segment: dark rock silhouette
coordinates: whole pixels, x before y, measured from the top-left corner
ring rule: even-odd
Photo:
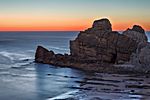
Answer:
[[[111,32],[112,30],[112,26],[109,20],[107,19],[102,19],[94,21],[93,26],[92,24],[92,29],[96,31],[96,30],[106,32]]]
[[[148,40],[144,30],[141,26],[135,25],[134,25],[132,29],[128,29],[122,33],[125,35],[126,35],[134,40],[135,40],[139,43],[140,42],[147,42]]]
[[[93,27],[85,31],[80,32],[78,36],[74,41],[70,41],[70,46],[71,56],[86,62],[91,61],[98,63],[102,62],[111,63],[116,63],[120,62],[129,61],[131,53],[136,51],[137,45],[136,41],[135,41],[127,36],[117,33],[119,32],[112,31],[111,25],[108,19],[102,19],[100,20],[94,21]]]
[[[53,51],[49,51],[43,47],[42,46],[38,46],[35,57],[35,61],[37,61],[41,63],[50,63],[48,62],[52,59],[50,58],[56,58],[53,56],[55,56]]]
[[[127,62],[135,62],[130,60],[130,58],[134,59],[133,54],[137,54],[137,49],[146,47],[145,46],[144,44],[145,42],[147,47],[147,37],[146,37],[144,29],[140,26],[136,25],[134,25],[132,29],[128,29],[122,34],[119,33],[115,31],[112,31],[112,26],[109,20],[107,19],[105,19],[95,20],[91,28],[88,29],[80,32],[75,40],[70,41],[70,55],[66,54],[64,55],[60,54],[56,54],[55,55],[53,51],[48,51],[48,50],[40,46],[39,45],[36,51],[35,60],[35,61],[41,63],[50,64],[58,66],[70,67],[79,68],[85,70],[91,71],[108,72],[122,72],[129,69],[118,67],[120,68],[112,66],[115,64],[124,64]],[[139,45],[142,41],[143,45],[139,47]],[[141,50],[145,52],[144,50],[143,49]],[[132,64],[134,63],[129,63]]]

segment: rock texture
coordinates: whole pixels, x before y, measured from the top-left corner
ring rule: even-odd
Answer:
[[[56,58],[54,57],[55,55],[53,51],[49,51],[43,47],[42,46],[38,46],[35,56],[35,61],[38,61],[40,63],[50,63],[51,59]]]
[[[139,62],[142,66],[143,64],[143,67],[150,67],[150,43],[147,43],[145,47],[141,48],[139,52],[138,53],[139,58]]]
[[[94,21],[93,26],[92,24],[92,29],[95,30],[106,32],[111,32],[112,30],[112,26],[109,20],[107,19],[102,19]]]
[[[60,54],[56,54],[55,55],[53,51],[48,51],[48,50],[40,46],[38,46],[35,57],[35,61],[41,63],[51,64],[53,65],[70,67],[79,68],[84,70],[97,71],[113,72],[117,72],[119,71],[121,72],[125,69],[119,68],[114,68],[113,64],[123,64],[127,62],[130,62],[130,64],[133,64],[138,62],[142,64],[139,65],[148,64],[150,63],[150,61],[146,59],[150,59],[150,46],[148,42],[147,44],[147,37],[146,37],[144,29],[140,26],[136,25],[134,25],[132,29],[128,29],[122,34],[119,33],[115,31],[112,31],[112,26],[109,20],[107,19],[106,19],[95,20],[91,28],[88,29],[80,32],[75,40],[70,41],[70,55],[66,54],[64,55]],[[137,61],[134,60],[138,59],[137,60]]]
[[[100,19],[102,20],[98,20],[93,23],[93,27],[85,31],[80,32],[78,36],[75,40],[71,41],[70,42],[70,46],[71,56],[75,57],[85,62],[89,62],[90,61],[100,63],[100,62],[105,63],[103,62],[110,63],[117,63],[122,62],[129,61],[130,57],[131,54],[136,51],[137,45],[136,41],[125,35],[119,34],[118,32],[112,31],[111,24],[108,19]]]
[[[133,53],[129,62],[129,64],[133,65],[136,69],[142,70],[146,72],[149,71],[150,71],[150,43],[146,42],[142,42],[138,44],[138,49],[137,47],[136,53]]]
[[[144,30],[141,26],[135,25],[134,25],[132,29],[127,29],[127,30],[123,32],[123,34],[135,40],[139,43],[140,42],[147,42],[148,40],[146,34],[145,36],[145,31]]]
[[[123,32],[123,34],[131,38],[136,41],[138,45],[137,46],[136,52],[132,53],[130,60],[128,64],[132,65],[136,70],[140,70],[144,72],[148,72],[150,69],[150,43],[148,43],[148,39],[143,28],[141,26],[135,25],[134,25],[132,29],[127,29],[127,30]]]

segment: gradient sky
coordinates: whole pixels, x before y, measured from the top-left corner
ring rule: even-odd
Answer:
[[[143,26],[146,30],[150,30],[150,0],[0,0],[0,31],[43,31],[41,30],[50,31],[59,31],[64,30],[62,31],[71,30],[83,30],[91,26],[93,21],[93,20],[101,18],[106,17],[110,19],[114,30],[124,30],[130,27],[134,24],[137,24]]]

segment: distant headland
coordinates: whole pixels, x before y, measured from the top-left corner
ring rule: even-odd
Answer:
[[[112,31],[112,26],[109,20],[107,19],[105,19],[95,20],[91,28],[86,29],[88,30],[82,31],[80,32],[75,40],[71,40],[70,43],[70,54],[56,54],[52,51],[50,51],[41,46],[38,46],[36,51],[35,58],[35,62],[54,65],[54,66],[69,67],[76,68],[87,71],[101,72],[114,73],[150,73],[150,42],[149,44],[146,34],[145,36],[145,31],[142,27],[138,25],[134,25],[132,29],[128,29],[121,34],[120,33],[116,31]]]

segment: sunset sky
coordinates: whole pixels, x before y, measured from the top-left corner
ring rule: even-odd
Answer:
[[[62,31],[83,30],[91,26],[93,21],[93,20],[101,18],[109,18],[113,26],[113,30],[124,30],[130,27],[134,24],[137,24],[143,26],[146,30],[150,30],[150,0],[0,0],[0,31]]]

